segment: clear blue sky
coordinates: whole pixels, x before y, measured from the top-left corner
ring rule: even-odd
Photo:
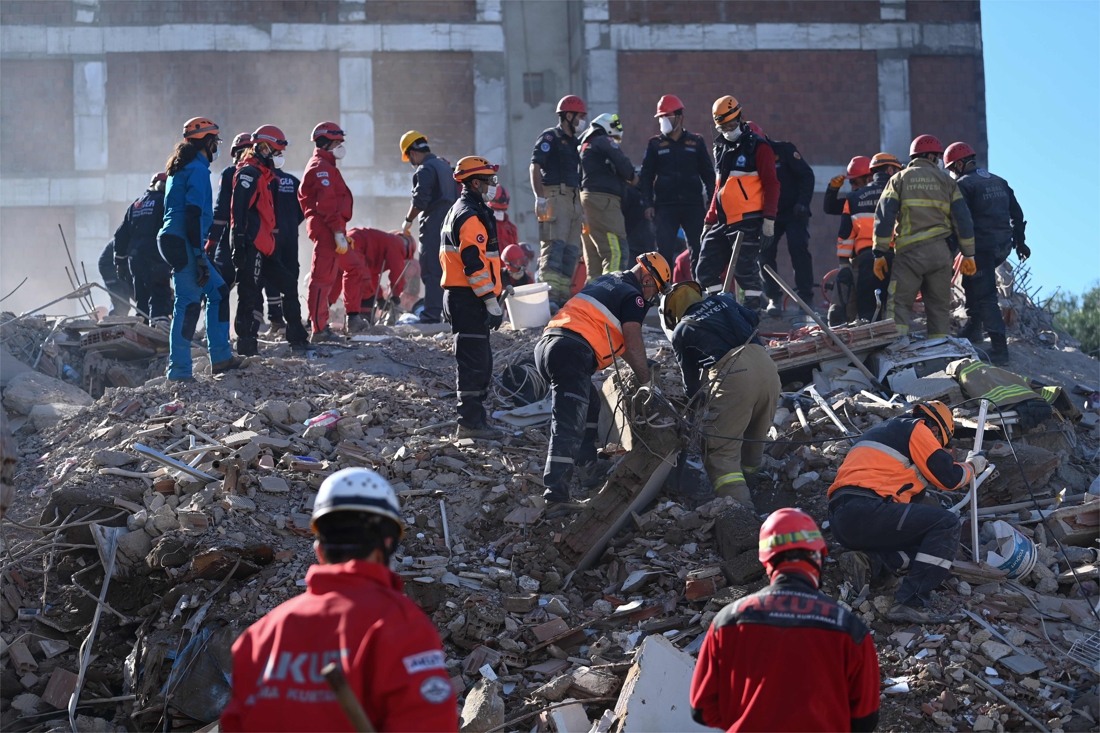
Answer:
[[[1040,300],[1060,286],[1064,292],[1079,294],[1100,279],[1100,2],[1093,0],[981,0],[990,170],[1010,181],[1027,219],[1027,241],[1032,250],[1033,281],[1043,285]]]

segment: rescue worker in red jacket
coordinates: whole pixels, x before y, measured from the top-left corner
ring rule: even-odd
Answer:
[[[515,225],[509,218],[507,213],[510,203],[510,197],[504,186],[498,185],[496,191],[496,197],[487,203],[493,212],[496,223],[499,243],[502,251],[510,245],[519,245],[518,231]]]
[[[719,135],[714,142],[717,183],[714,196],[705,220],[708,228],[704,235],[696,273],[698,282],[711,293],[721,290],[723,275],[728,265],[736,232],[744,232],[744,237],[735,267],[736,284],[744,291],[744,305],[753,310],[760,310],[763,292],[758,253],[771,247],[775,237],[775,224],[780,194],[780,186],[776,173],[775,154],[767,140],[749,129],[740,105],[734,97],[726,95],[716,100],[712,108],[712,115]]]
[[[346,331],[350,334],[365,330],[368,326],[360,315],[361,284],[365,274],[361,258],[346,257],[350,245],[345,231],[353,213],[353,197],[336,165],[336,161],[344,157],[345,132],[335,122],[322,122],[315,127],[311,136],[316,148],[303,173],[298,194],[306,220],[308,234],[314,245],[307,304],[312,333],[309,340],[313,343],[331,342],[337,339],[328,324],[330,292],[341,270],[345,309],[347,314]]]
[[[650,376],[641,326],[649,309],[660,294],[669,290],[672,270],[663,256],[655,251],[638,257],[632,270],[608,273],[592,280],[564,304],[549,322],[535,348],[534,357],[540,373],[550,386],[552,418],[548,451],[543,477],[548,505],[563,505],[569,502],[569,482],[576,464],[583,483],[597,458],[595,445],[600,405],[599,395],[591,380],[594,373],[611,365],[615,356],[620,356],[631,368],[639,384],[650,382]],[[570,506],[558,507],[548,506],[548,517],[557,508],[568,510]]]
[[[518,244],[510,244],[503,248],[502,255],[503,264],[502,273],[502,285],[505,289],[510,286],[514,288],[524,285],[532,284],[533,280],[526,269],[527,257],[525,253]]]
[[[310,568],[306,577],[307,591],[283,603],[244,631],[233,645],[233,692],[220,718],[221,731],[350,731],[354,729],[320,671],[330,663],[339,663],[350,688],[377,731],[457,731],[456,698],[447,673],[440,638],[433,623],[402,591],[402,580],[387,567],[404,531],[400,506],[392,487],[372,469],[348,467],[326,478],[316,497],[311,524],[315,537],[314,547],[319,563]]]
[[[214,264],[228,286],[232,287],[236,281],[236,273],[233,265],[232,250],[230,240],[230,229],[231,205],[234,177],[241,158],[249,149],[252,139],[252,132],[244,132],[236,135],[232,142],[230,150],[233,162],[225,167],[220,174],[220,183],[213,211],[214,218],[204,245],[204,250],[207,256]]]
[[[764,565],[771,585],[723,608],[713,620],[701,648],[691,684],[690,699],[693,719],[701,725],[733,731],[872,731],[877,726],[880,697],[879,667],[873,638],[860,618],[817,590],[827,547],[814,520],[799,509],[781,508],[770,515],[759,531],[759,559]]]
[[[237,352],[241,356],[258,355],[258,329],[263,320],[264,297],[262,292],[265,284],[281,293],[287,325],[286,338],[295,351],[304,352],[308,345],[308,337],[302,324],[300,304],[297,295],[297,274],[288,269],[277,254],[275,237],[276,219],[274,197],[278,195],[279,182],[272,169],[282,166],[275,160],[281,156],[288,143],[280,129],[272,125],[263,125],[253,133],[251,146],[239,162],[235,175],[231,207],[231,242],[237,281],[238,306],[234,324],[238,339]]]
[[[388,232],[371,228],[352,228],[348,232],[349,240],[354,244],[353,250],[362,256],[366,273],[361,290],[361,315],[370,320],[376,305],[381,310],[388,308],[392,302],[395,307],[404,291],[406,263],[415,257],[415,244],[410,236],[401,232]],[[380,283],[383,272],[389,273],[390,293],[388,297],[381,297]]]
[[[963,463],[956,463],[945,448],[953,435],[955,421],[949,408],[939,401],[917,403],[910,417],[899,417],[883,422],[856,438],[828,491],[830,528],[839,544],[852,551],[840,557],[840,566],[858,594],[870,579],[884,573],[908,570],[895,595],[895,602],[886,617],[900,622],[935,623],[943,619],[928,611],[929,594],[947,577],[958,546],[960,534],[959,517],[945,509],[912,501],[929,485],[950,492],[966,485],[989,465],[984,455],[971,453]]]
[[[458,423],[457,438],[499,439],[504,433],[488,424],[484,403],[492,377],[493,358],[489,337],[490,331],[498,329],[503,322],[503,312],[498,298],[502,292],[500,254],[495,217],[486,203],[494,198],[499,167],[479,156],[468,156],[458,160],[453,177],[461,186],[460,196],[447,213],[442,226],[442,237],[439,258],[442,266],[443,314],[452,329],[457,370]]]

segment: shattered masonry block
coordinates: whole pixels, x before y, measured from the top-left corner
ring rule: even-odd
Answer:
[[[724,563],[722,567],[730,583],[734,585],[745,585],[763,576],[765,567],[759,562],[757,550],[742,553],[731,561]]]
[[[728,563],[732,561],[744,552],[757,549],[758,537],[761,521],[753,511],[743,506],[738,506],[725,511],[715,518],[714,532],[719,553]]]

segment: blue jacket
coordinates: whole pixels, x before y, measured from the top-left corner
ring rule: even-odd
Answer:
[[[204,155],[198,154],[195,159],[181,170],[168,178],[164,202],[164,222],[160,232],[160,236],[168,234],[181,238],[193,247],[201,249],[213,220],[213,197],[209,171],[210,163]],[[193,222],[197,213],[198,231],[188,232],[188,209],[192,209]]]

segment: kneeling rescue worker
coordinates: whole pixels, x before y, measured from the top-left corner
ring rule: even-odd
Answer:
[[[620,354],[631,368],[639,384],[649,383],[650,376],[642,334],[642,322],[659,294],[669,289],[671,270],[666,260],[656,251],[636,257],[636,265],[630,270],[609,273],[596,278],[565,303],[550,321],[535,349],[534,356],[540,373],[550,386],[552,405],[551,432],[544,472],[545,497],[550,506],[569,502],[569,482],[574,464],[583,469],[595,465],[597,428],[600,405],[599,396],[590,378],[597,371],[611,365],[615,356]]]
[[[782,508],[770,515],[759,531],[759,557],[772,584],[723,608],[713,620],[700,651],[689,694],[693,719],[702,725],[733,731],[872,731],[877,726],[880,694],[879,666],[872,637],[863,622],[818,590],[822,564],[828,549],[813,518],[798,509]]]
[[[930,593],[947,577],[958,546],[960,531],[959,517],[945,509],[912,501],[930,484],[948,492],[966,485],[989,465],[984,455],[971,453],[965,463],[956,463],[945,448],[953,435],[955,421],[949,408],[939,401],[917,403],[910,417],[893,418],[876,426],[856,438],[828,492],[830,525],[835,539],[850,551],[839,560],[846,577],[859,592],[869,580],[885,572],[909,571],[895,594],[895,602],[887,615],[890,620],[932,624],[944,620],[927,611]]]
[[[402,579],[388,569],[389,561],[404,533],[401,509],[392,487],[379,474],[367,468],[349,468],[334,473],[323,482],[317,495],[311,523],[315,537],[314,548],[319,564],[311,566],[306,577],[307,591],[277,607],[246,630],[233,645],[233,693],[219,720],[222,731],[345,731],[354,730],[320,671],[330,663],[339,663],[348,684],[377,731],[457,731],[455,695],[447,674],[440,638],[432,621],[402,592]]]
[[[759,470],[765,440],[775,412],[781,389],[777,368],[756,334],[760,319],[757,313],[739,304],[731,294],[715,294],[703,299],[699,284],[690,281],[678,284],[662,300],[661,312],[663,325],[670,339],[683,376],[685,394],[690,400],[703,387],[708,400],[704,428],[706,434],[723,437],[707,438],[705,468],[717,496],[730,496],[750,509],[754,507],[746,476],[750,478]]]

